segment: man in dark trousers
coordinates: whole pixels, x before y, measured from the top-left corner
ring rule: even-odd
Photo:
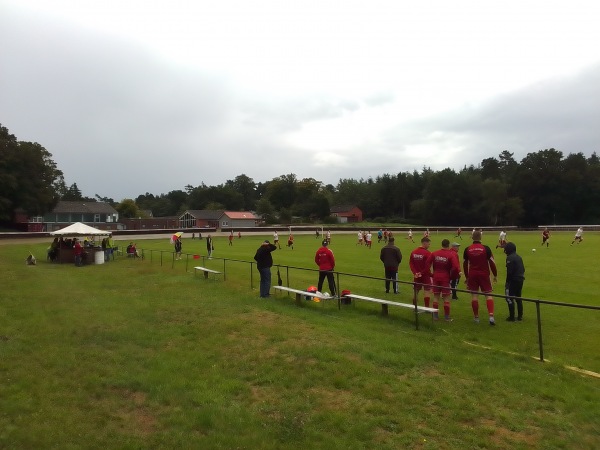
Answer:
[[[254,258],[257,264],[257,268],[260,275],[260,298],[267,298],[270,296],[271,278],[271,268],[273,264],[273,261],[271,253],[278,248],[267,240],[266,239],[257,250]]]
[[[395,244],[395,239],[391,237],[388,242],[388,244],[383,247],[380,252],[380,259],[383,263],[385,271],[385,288],[387,294],[390,290],[390,279],[392,282],[393,290],[394,294],[398,294],[398,268],[402,260],[402,255],[400,249]]]
[[[506,320],[510,322],[521,321],[523,317],[523,307],[521,298],[524,279],[525,268],[522,258],[516,252],[516,244],[509,242],[505,244],[504,252],[506,255],[506,268],[507,270],[505,286],[506,299],[509,310],[509,316]],[[515,320],[515,302],[517,307],[517,316]]]
[[[335,265],[335,259],[332,251],[328,247],[329,242],[326,238],[322,242],[322,246],[318,249],[315,255],[315,262],[319,267],[318,291],[322,292],[322,288],[325,277],[327,277],[331,296],[336,296],[336,287],[333,272]]]

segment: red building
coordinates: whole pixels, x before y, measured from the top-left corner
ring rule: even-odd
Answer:
[[[354,205],[344,205],[342,206],[335,206],[330,208],[330,215],[337,218],[338,223],[346,223],[363,222],[363,214],[361,209]]]

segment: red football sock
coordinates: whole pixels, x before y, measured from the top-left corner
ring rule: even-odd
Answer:
[[[430,305],[430,297],[424,297],[424,301],[425,307],[429,307]]]
[[[487,298],[486,301],[488,312],[490,316],[494,316],[494,300],[491,298]]]
[[[475,317],[477,317],[479,316],[478,312],[479,308],[479,304],[478,300],[472,300],[472,309]]]
[[[445,300],[444,303],[444,313],[446,317],[449,317],[450,313],[450,302],[447,300]]]
[[[439,309],[439,304],[437,300],[435,299],[434,298],[433,305],[432,307],[437,310]]]

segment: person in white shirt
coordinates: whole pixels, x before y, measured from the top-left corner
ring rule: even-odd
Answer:
[[[499,235],[498,245],[496,245],[496,249],[500,247],[500,248],[504,248],[506,244],[507,240],[506,242],[507,233],[503,230],[502,230]]]
[[[583,228],[581,227],[580,226],[577,230],[573,240],[570,245],[573,245],[577,240],[577,244],[581,243],[583,239]]]

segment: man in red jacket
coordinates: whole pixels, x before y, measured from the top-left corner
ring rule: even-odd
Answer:
[[[487,246],[481,243],[481,231],[475,230],[472,234],[473,244],[469,246],[464,250],[463,259],[463,271],[465,276],[465,280],[468,290],[473,291],[472,296],[472,308],[474,315],[474,321],[479,324],[479,307],[478,292],[479,290],[486,295],[486,303],[489,316],[489,321],[490,325],[495,325],[494,312],[494,301],[491,295],[492,289],[492,284],[490,281],[490,271],[493,275],[493,282],[497,282],[497,270],[491,249]]]
[[[445,320],[451,323],[450,312],[450,298],[451,292],[450,281],[455,278],[459,278],[460,270],[458,256],[457,252],[450,249],[450,243],[448,239],[442,239],[442,248],[431,253],[428,257],[426,263],[427,267],[433,267],[433,285],[432,289],[434,295],[433,308],[438,309],[439,305],[440,295],[443,300]],[[434,315],[434,319],[438,318],[437,311]]]
[[[315,255],[315,262],[319,267],[319,277],[317,291],[322,292],[323,283],[326,276],[327,278],[331,296],[336,296],[336,289],[333,272],[335,265],[335,260],[333,252],[328,247],[329,241],[326,239],[322,241],[322,245],[317,251]]]
[[[423,288],[424,294],[424,303],[426,307],[430,307],[431,285],[431,273],[426,264],[427,259],[430,254],[429,248],[430,244],[430,239],[424,236],[421,240],[421,245],[411,252],[409,263],[410,268],[414,278],[414,298],[413,303],[418,303],[418,294],[422,287]]]
[[[79,240],[76,237],[75,242],[73,249],[73,253],[75,258],[75,265],[79,267],[80,266],[82,266],[82,258],[83,250]]]

